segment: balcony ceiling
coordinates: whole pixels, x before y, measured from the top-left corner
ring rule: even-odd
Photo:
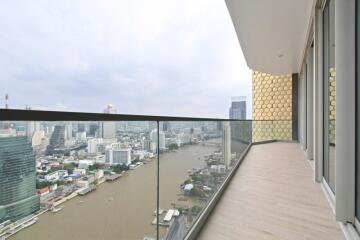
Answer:
[[[314,0],[225,0],[232,19],[241,46],[248,65],[251,69],[273,74],[294,73],[299,72],[301,62],[306,44],[307,34],[309,30],[311,16]]]

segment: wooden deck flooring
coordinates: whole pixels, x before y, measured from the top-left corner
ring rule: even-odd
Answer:
[[[313,171],[310,165],[305,159],[299,144],[277,142],[253,146],[236,173],[220,201],[213,212],[198,238],[202,240],[245,239],[281,239],[296,240],[313,239],[320,240],[345,239],[343,234],[321,189],[320,185],[313,181]]]

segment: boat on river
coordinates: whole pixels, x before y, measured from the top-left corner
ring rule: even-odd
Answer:
[[[53,213],[61,212],[59,211],[63,210],[64,206],[61,206],[57,208],[53,207],[49,210]]]

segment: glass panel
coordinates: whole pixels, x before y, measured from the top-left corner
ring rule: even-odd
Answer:
[[[159,125],[163,125],[159,134],[160,150],[160,212],[160,239],[182,239],[207,205],[230,172],[236,165],[242,154],[251,141],[251,121],[234,121],[230,122],[171,122],[168,128],[164,129],[164,122]]]
[[[307,148],[307,114],[307,108],[308,110],[307,99],[308,99],[307,97],[309,93],[308,94],[307,87],[308,81],[307,77],[308,75],[307,70],[308,72],[307,65],[306,63],[304,66],[304,78],[305,82],[304,91],[305,92],[304,97],[304,111],[303,111],[305,116],[304,117],[304,134],[303,138],[305,149],[304,149],[306,152]]]
[[[323,14],[323,18],[324,28],[323,26],[324,42],[323,44],[324,48],[324,177],[329,185],[333,192],[335,192],[335,106],[336,86],[335,53],[335,4],[333,0],[329,0],[326,5]]]
[[[54,240],[73,239],[141,239],[147,237],[156,239],[156,226],[152,223],[156,206],[156,172],[157,168],[155,152],[156,143],[150,141],[150,133],[158,128],[156,122],[142,122],[4,122],[0,124],[0,187],[0,224],[0,229],[4,230],[0,235],[7,237],[19,230],[11,239],[17,240],[40,239]]]

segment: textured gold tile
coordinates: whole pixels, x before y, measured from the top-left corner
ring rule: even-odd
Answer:
[[[253,85],[252,89],[253,91],[253,120],[276,120],[274,121],[254,121],[253,126],[253,141],[276,139],[292,140],[292,125],[291,121],[292,113],[292,74],[287,74],[276,76],[264,73],[253,71]]]

